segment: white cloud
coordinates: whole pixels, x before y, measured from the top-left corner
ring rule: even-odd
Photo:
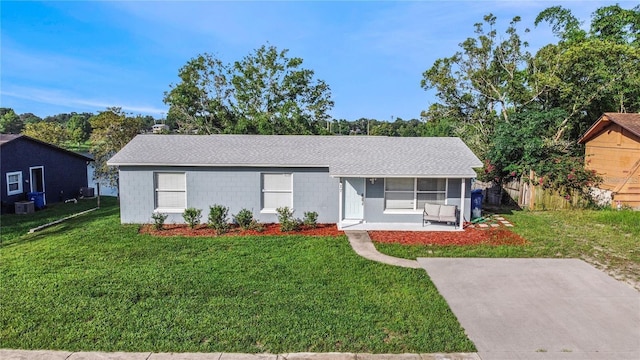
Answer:
[[[53,89],[48,89],[25,87],[12,87],[8,89],[4,86],[0,92],[0,96],[5,97],[15,98],[57,106],[57,107],[68,108],[72,111],[79,111],[84,110],[92,112],[101,111],[109,107],[115,106],[120,107],[127,112],[155,115],[161,115],[167,112],[167,109],[158,107],[140,104],[132,104],[120,99],[98,99],[84,98],[80,97],[76,94],[70,94],[64,91]],[[7,103],[6,99],[3,99],[3,104]]]

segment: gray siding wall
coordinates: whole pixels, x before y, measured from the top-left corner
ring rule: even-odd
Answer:
[[[261,213],[262,190],[261,181],[261,172],[293,173],[293,200],[294,216],[302,218],[305,211],[314,211],[318,213],[318,221],[324,223],[336,223],[338,219],[338,189],[339,180],[329,176],[328,169],[268,168],[215,168],[145,167],[121,167],[120,172],[121,223],[149,223],[155,206],[154,181],[154,171],[177,171],[186,173],[187,207],[194,207],[202,210],[202,222],[206,222],[211,205],[218,204],[229,207],[230,218],[244,208],[251,210],[258,221],[265,223],[277,222],[277,216],[273,213]],[[183,223],[182,213],[171,213],[167,219],[166,223]]]
[[[377,179],[373,185],[367,178],[366,185],[364,212],[364,218],[366,222],[374,223],[378,222],[382,223],[387,222],[410,223],[422,221],[422,213],[412,214],[384,214],[384,179]],[[447,204],[460,206],[461,179],[449,179],[447,193]],[[465,219],[470,219],[471,209],[471,179],[466,179],[465,214]]]

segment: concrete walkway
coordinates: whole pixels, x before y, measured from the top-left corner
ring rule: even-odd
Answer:
[[[482,360],[509,359],[640,359],[640,294],[629,286],[612,278],[583,261],[575,259],[501,259],[479,258],[419,258],[418,262],[422,265],[478,349],[478,353]]]
[[[357,254],[367,259],[391,265],[409,268],[413,268],[417,269],[423,267],[415,260],[411,260],[393,257],[388,255],[383,254],[377,251],[366,231],[345,231],[346,236],[347,236],[352,247]]]
[[[476,353],[457,353],[445,354],[441,353],[427,354],[378,354],[356,353],[299,353],[277,354],[251,354],[229,353],[159,353],[141,352],[137,353],[117,352],[110,353],[102,352],[77,352],[30,350],[6,350],[0,349],[0,359],[5,360],[481,360]]]

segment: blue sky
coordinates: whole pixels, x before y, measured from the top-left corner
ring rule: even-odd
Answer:
[[[129,113],[160,117],[168,110],[162,99],[169,85],[178,81],[177,71],[191,58],[205,52],[212,53],[227,63],[239,60],[267,42],[279,49],[289,49],[289,56],[304,58],[303,67],[315,70],[315,76],[330,85],[335,106],[330,114],[335,118],[353,120],[364,117],[382,120],[419,118],[419,113],[435,101],[433,94],[420,88],[422,74],[436,59],[453,55],[462,41],[474,35],[474,25],[490,12],[497,16],[501,32],[512,16],[522,16],[521,28],[528,27],[532,30],[525,38],[531,45],[531,51],[554,40],[547,25],[535,28],[532,21],[540,11],[550,6],[561,5],[572,10],[577,17],[588,22],[594,9],[617,2],[591,1],[323,1],[197,1],[183,2],[161,1],[108,1],[14,2],[1,0],[0,106],[13,108],[17,113],[31,112],[41,117],[66,112],[97,112],[111,106],[119,106]],[[638,1],[617,1],[622,7],[631,8]]]

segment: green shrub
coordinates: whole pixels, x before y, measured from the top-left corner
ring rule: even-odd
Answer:
[[[252,218],[251,222],[248,227],[249,230],[253,230],[259,232],[265,231],[264,230],[264,226],[256,220]]]
[[[202,214],[202,210],[201,209],[191,208],[186,208],[183,213],[182,216],[186,223],[188,224],[190,229],[192,229],[200,223],[201,218]]]
[[[303,224],[311,228],[315,228],[317,227],[317,223],[318,213],[316,212],[306,212],[304,213],[304,217]]]
[[[287,207],[281,207],[276,209],[278,216],[278,220],[280,224],[280,229],[282,232],[295,231],[299,231],[302,225],[302,221],[293,217],[293,210]]]
[[[210,206],[208,221],[208,226],[215,229],[218,235],[225,233],[229,230],[228,218],[228,214],[229,208],[224,206],[215,204],[216,205]]]
[[[153,226],[155,230],[162,230],[164,226],[164,223],[168,216],[167,214],[159,213],[154,212],[151,217],[154,221]]]
[[[250,210],[246,209],[242,209],[235,215],[233,217],[236,223],[244,230],[248,230],[250,227],[254,219],[253,218],[253,214]]]

